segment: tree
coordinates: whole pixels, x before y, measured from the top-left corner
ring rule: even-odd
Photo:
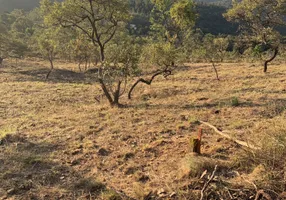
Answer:
[[[23,57],[25,53],[26,53],[28,49],[28,45],[26,35],[26,28],[31,25],[26,17],[26,13],[25,13],[21,10],[15,10],[10,13],[6,13],[1,15],[0,18],[0,50],[1,56],[6,57],[12,57],[17,59]]]
[[[86,35],[82,33],[79,31],[75,31],[71,38],[70,39],[67,43],[66,50],[62,52],[62,56],[68,58],[78,64],[79,71],[83,71],[81,70],[87,71],[91,64],[91,63],[95,65],[96,67],[100,59],[99,57],[100,57],[98,49],[94,47],[94,46],[91,42],[86,36]],[[82,64],[84,64],[84,68],[81,67]]]
[[[217,80],[219,80],[219,77],[216,65],[216,63],[221,62],[223,61],[227,52],[227,49],[229,45],[229,38],[220,36],[215,37],[214,35],[208,34],[203,38],[204,58],[209,62],[211,62],[216,75]]]
[[[264,65],[264,72],[267,72],[268,63],[275,59],[279,51],[279,46],[281,37],[280,33],[276,29],[277,27],[285,25],[286,9],[286,0],[241,0],[243,1],[233,0],[233,7],[224,15],[226,19],[230,21],[239,22],[241,26],[241,30],[245,31],[247,36],[249,36],[254,43],[256,43],[256,50],[263,52],[267,51],[272,51],[273,55],[269,59],[265,60]]]
[[[154,6],[152,11],[150,20],[152,24],[151,29],[153,32],[153,36],[155,39],[159,39],[167,41],[171,38],[173,39],[176,38],[180,42],[182,42],[183,35],[192,28],[197,17],[195,10],[194,4],[192,0],[177,0],[179,1],[171,0],[153,0]]]
[[[91,41],[94,46],[99,49],[101,65],[99,65],[98,76],[98,80],[104,94],[108,100],[111,106],[120,106],[118,96],[122,82],[118,79],[115,91],[112,91],[110,87],[108,89],[105,77],[105,73],[111,74],[109,69],[115,66],[107,66],[110,62],[106,59],[106,55],[108,46],[112,41],[117,33],[124,28],[125,22],[130,19],[130,16],[128,8],[128,3],[124,0],[67,0],[61,3],[56,2],[52,4],[49,0],[41,0],[41,7],[45,12],[45,23],[55,25],[57,24],[67,28],[75,28],[80,30]]]
[[[43,29],[38,29],[36,34],[35,35],[36,40],[37,44],[36,48],[41,55],[42,56],[49,61],[50,65],[50,69],[46,76],[46,79],[48,79],[50,75],[54,68],[54,60],[56,56],[60,51],[61,45],[59,44],[62,44],[60,40],[62,38],[61,35],[63,32],[63,31],[60,27],[56,28],[52,27],[46,27]]]
[[[194,10],[194,6],[193,1],[189,0],[180,0],[176,1],[170,0],[153,0],[154,6],[152,11],[152,15],[150,20],[152,24],[153,36],[148,43],[152,43],[144,46],[143,51],[141,57],[141,64],[149,67],[152,66],[156,68],[155,72],[152,73],[152,77],[148,80],[143,78],[139,78],[132,86],[128,94],[128,98],[131,99],[132,93],[136,86],[140,83],[151,85],[153,81],[157,76],[162,75],[166,78],[167,77],[172,74],[172,72],[180,61],[183,54],[182,47],[182,41],[183,31],[189,30],[193,27],[196,16]]]
[[[157,76],[162,75],[166,78],[170,75],[172,74],[172,70],[176,67],[175,63],[177,64],[179,56],[179,50],[174,47],[175,46],[170,43],[162,42],[157,42],[159,43],[154,43],[148,44],[144,46],[143,51],[141,55],[141,61],[140,63],[148,67],[153,66],[157,69],[156,71],[152,73],[152,77],[148,80],[144,79],[145,78],[140,78],[134,83],[129,91],[128,96],[129,99],[133,98],[132,97],[132,93],[135,88],[139,83],[143,83],[149,85],[151,85],[153,81]]]

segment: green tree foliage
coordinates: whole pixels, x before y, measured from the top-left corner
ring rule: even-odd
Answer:
[[[204,36],[203,42],[203,46],[204,50],[203,53],[204,53],[203,57],[209,62],[211,62],[216,75],[217,80],[219,80],[219,77],[216,65],[216,63],[221,62],[223,61],[227,53],[227,51],[230,41],[228,37],[224,37],[220,36],[215,37],[214,35],[208,34]]]
[[[24,56],[28,51],[30,38],[33,34],[33,30],[34,22],[30,19],[28,14],[21,10],[15,10],[10,13],[6,13],[1,15],[0,18],[0,27],[1,31],[0,33],[1,49],[0,49],[2,57],[11,57],[20,58]]]
[[[147,66],[147,68],[155,67],[156,69],[151,78],[148,80],[140,78],[134,83],[129,91],[128,97],[131,99],[131,96],[134,89],[140,82],[150,85],[156,76],[162,75],[165,77],[171,75],[172,71],[180,59],[180,53],[183,53],[182,48],[182,44],[184,33],[191,29],[193,26],[196,18],[196,14],[194,10],[194,6],[193,1],[189,0],[180,0],[176,1],[172,0],[153,0],[154,5],[150,19],[151,23],[151,28],[153,32],[152,36],[149,42],[150,44],[145,45],[141,57],[141,62],[143,66]]]
[[[181,28],[184,29],[191,27],[193,27],[197,16],[195,12],[194,13],[195,8],[194,3],[190,0],[181,0],[179,1],[174,3],[171,8],[170,11],[170,15],[172,19],[173,21],[174,19],[175,24]]]
[[[47,59],[50,63],[50,70],[46,76],[46,79],[48,79],[50,74],[54,68],[54,61],[57,55],[64,51],[65,44],[66,44],[64,39],[62,38],[66,38],[66,34],[65,30],[60,27],[43,27],[45,28],[38,29],[34,36],[34,38],[36,41],[37,45],[36,45],[34,50],[40,54],[44,59]]]
[[[62,52],[66,54],[67,55],[62,55],[65,57],[77,63],[78,63],[79,70],[82,71],[83,70],[81,66],[83,63],[84,65],[84,71],[86,71],[92,62],[95,66],[99,62],[100,56],[97,48],[95,48],[93,44],[91,42],[86,36],[87,35],[80,33],[82,32],[76,32],[74,37],[69,40],[68,43],[66,51]]]
[[[259,1],[253,0],[245,0],[239,1],[235,0],[233,3],[233,7],[224,15],[228,20],[233,21],[240,23],[242,30],[246,31],[246,36],[250,38],[255,44],[255,51],[264,52],[267,50],[270,50],[274,52],[272,57],[265,61],[264,68],[264,72],[268,71],[267,70],[267,64],[273,60],[276,56],[278,52],[278,48],[280,43],[281,37],[280,33],[276,29],[278,26],[285,25],[285,21],[286,13],[285,14],[286,0],[263,0]]]
[[[194,8],[194,4],[192,0],[181,0],[177,1],[171,0],[153,0],[154,6],[150,19],[151,23],[151,28],[153,32],[153,36],[158,39],[164,39],[167,41],[171,39],[177,38],[181,40],[183,33],[182,31],[186,32],[186,30],[190,30],[193,26],[197,16]]]
[[[150,11],[151,11],[153,7],[153,2],[152,4],[151,0],[129,0],[129,4],[131,9],[131,12],[136,13],[140,13],[146,15],[148,15]]]
[[[67,0],[61,3],[56,2],[52,3],[48,0],[41,0],[41,8],[45,14],[45,23],[47,24],[60,25],[67,28],[75,28],[79,30],[91,41],[95,48],[98,48],[100,55],[100,63],[98,73],[98,80],[103,91],[110,104],[113,106],[119,106],[119,99],[122,80],[113,81],[112,84],[116,85],[114,90],[112,86],[109,86],[110,81],[111,69],[113,69],[115,65],[110,64],[116,61],[110,61],[107,56],[109,49],[108,45],[112,44],[117,34],[123,30],[127,22],[130,18],[128,3],[123,0],[110,0],[106,1],[84,0]],[[106,74],[109,74],[108,81]],[[130,57],[130,54],[126,55]]]
[[[175,47],[172,43],[168,42],[161,41],[161,42],[154,43],[150,42],[150,43],[145,45],[143,48],[140,58],[140,62],[142,66],[148,69],[146,72],[150,70],[150,66],[154,66],[151,69],[151,70],[155,68],[155,73],[154,71],[152,76],[149,80],[141,78],[140,78],[134,83],[129,91],[128,96],[130,100],[132,96],[132,93],[135,88],[139,83],[143,83],[149,85],[151,85],[153,81],[157,76],[162,75],[166,78],[170,75],[172,74],[172,70],[176,67],[175,64],[180,62],[180,49],[176,48]]]

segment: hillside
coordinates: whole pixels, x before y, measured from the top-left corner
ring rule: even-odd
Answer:
[[[238,25],[233,23],[228,22],[223,16],[223,14],[228,10],[224,7],[215,5],[211,5],[201,4],[201,3],[197,5],[197,10],[199,14],[199,17],[196,23],[196,27],[201,29],[204,33],[210,33],[215,35],[222,34],[228,34],[235,35],[238,29]]]
[[[197,27],[202,29],[204,33],[221,34],[235,34],[236,31],[238,27],[228,22],[222,17],[222,13],[226,11],[225,7],[230,5],[231,1],[229,0],[197,0],[198,5],[197,8],[200,17],[197,22]],[[12,11],[14,9],[19,9],[30,10],[34,8],[39,5],[39,0],[0,0],[0,13]],[[147,21],[150,19],[140,16],[142,17],[137,18],[131,23],[135,23],[138,27],[142,27],[142,31],[146,34],[146,31],[148,31],[149,22]]]
[[[0,108],[0,199],[100,199],[105,200],[118,199],[141,199],[198,200],[204,184],[217,164],[218,170],[214,180],[206,191],[206,195],[210,195],[211,199],[229,199],[230,195],[238,199],[248,199],[256,194],[254,183],[261,189],[263,176],[281,178],[280,169],[265,171],[264,166],[276,166],[280,161],[284,163],[283,149],[267,149],[270,142],[282,141],[285,136],[285,102],[286,96],[285,77],[286,69],[285,64],[271,65],[271,73],[263,74],[260,64],[235,63],[223,64],[218,67],[221,81],[216,81],[210,64],[193,64],[177,69],[175,75],[167,79],[159,78],[150,86],[141,85],[134,94],[134,100],[122,99],[129,106],[121,109],[110,108],[106,102],[96,103],[93,97],[100,94],[99,89],[83,74],[72,70],[75,66],[65,63],[56,63],[58,69],[53,72],[49,81],[44,81],[48,63],[39,61],[21,61],[16,68],[14,61],[8,66],[0,69],[0,89],[1,93]],[[215,133],[212,129],[198,124],[196,120],[202,120],[210,123],[234,137],[252,144],[261,142],[266,145],[262,151],[251,151]],[[196,136],[200,126],[203,130],[202,157],[191,154],[190,139]],[[273,181],[274,188],[285,187],[283,182]],[[257,167],[250,165],[254,160],[262,164]],[[207,174],[199,179],[203,172]]]
[[[230,7],[232,2],[232,0],[195,0],[195,2],[208,4],[220,6],[225,7]]]
[[[0,12],[9,12],[13,10],[14,9],[19,9],[30,10],[38,6],[40,0],[0,0]]]
[[[34,8],[39,5],[39,1],[41,0],[0,0],[0,12],[11,11],[14,9],[19,9],[30,10]],[[228,6],[231,4],[231,0],[196,0],[196,2],[200,3],[215,4],[215,5]]]

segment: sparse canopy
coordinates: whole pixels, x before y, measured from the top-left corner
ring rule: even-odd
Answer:
[[[112,43],[114,38],[118,33],[123,31],[125,23],[130,17],[128,6],[128,2],[124,0],[66,0],[61,3],[52,3],[48,0],[41,0],[41,7],[45,15],[45,23],[48,24],[60,25],[64,27],[78,29],[91,41],[94,46],[99,49],[101,63],[99,66],[98,80],[105,95],[109,102],[113,106],[119,106],[119,101],[120,91],[122,80],[117,80],[117,85],[115,90],[113,86],[108,86],[111,79],[109,75],[106,81],[106,74],[112,74],[109,69],[114,69],[117,65],[113,62],[107,59],[106,55],[108,50],[108,45]],[[124,73],[124,70],[120,71]],[[115,82],[111,83],[115,85]]]
[[[168,40],[172,38],[180,36],[181,31],[185,31],[193,27],[197,16],[195,10],[194,4],[192,0],[153,0],[154,6],[151,15],[151,20],[150,20],[152,24],[151,28],[156,35],[156,37],[166,38]]]
[[[263,45],[267,47],[266,49],[270,49],[274,51],[274,54],[272,58],[268,59],[265,63],[264,71],[267,72],[267,63],[273,60],[276,56],[278,52],[278,47],[280,43],[281,36],[276,29],[277,27],[282,26],[286,24],[286,0],[241,0],[243,1],[233,0],[233,7],[224,15],[226,18],[228,20],[240,23],[241,29],[247,32],[248,36],[250,33],[251,40],[255,42],[259,45]]]

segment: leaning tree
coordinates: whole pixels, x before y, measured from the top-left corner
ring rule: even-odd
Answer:
[[[132,98],[132,94],[137,85],[140,83],[151,85],[157,76],[162,76],[166,78],[171,74],[178,64],[183,63],[182,61],[185,57],[184,58],[183,43],[183,39],[186,35],[186,34],[194,25],[195,20],[197,16],[194,9],[194,4],[192,0],[152,0],[154,6],[152,11],[150,20],[151,24],[151,29],[152,33],[147,44],[143,46],[142,53],[140,57],[141,65],[146,66],[149,68],[155,68],[150,78],[139,77],[131,87],[128,93],[128,98],[131,99]]]
[[[281,36],[279,32],[277,31],[277,27],[281,26],[285,26],[286,18],[286,0],[233,0],[233,7],[224,15],[227,20],[236,22],[240,23],[240,27],[246,34],[255,45],[255,50],[261,52],[273,52],[273,54],[270,58],[265,60],[264,65],[264,72],[267,72],[268,63],[275,59],[279,51],[279,47]]]

